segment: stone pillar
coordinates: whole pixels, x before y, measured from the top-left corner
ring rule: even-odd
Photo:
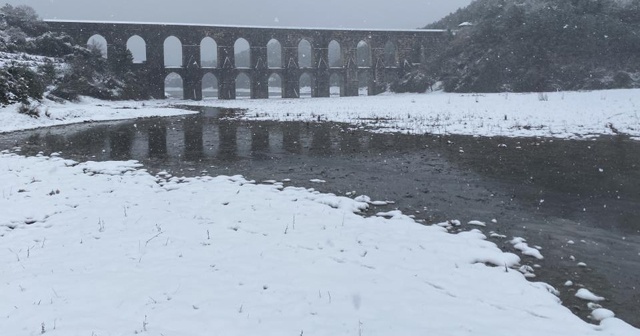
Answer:
[[[183,66],[185,67],[183,82],[184,100],[202,100],[202,92],[201,61],[200,44],[193,39],[185,39],[182,45]]]
[[[219,41],[218,42],[218,65],[221,69],[219,73],[218,84],[218,89],[219,99],[227,100],[236,98],[236,86],[235,82],[237,74],[235,67],[234,39],[228,37]]]
[[[329,52],[328,47],[329,41],[326,39],[319,39],[315,41],[314,52],[314,57],[315,63],[314,65],[316,74],[312,89],[312,97],[330,97],[330,83],[329,60]]]
[[[298,63],[298,45],[294,42],[298,40],[290,36],[289,36],[284,44],[283,49],[284,66],[282,79],[283,93],[283,98],[299,98],[299,81],[300,71]]]
[[[354,41],[347,39],[344,44],[342,51],[342,58],[344,61],[345,72],[344,81],[344,96],[359,96],[358,87],[358,66],[356,61],[357,57],[357,45]]]
[[[260,40],[252,42],[257,45],[252,45],[250,50],[251,56],[251,65],[253,76],[251,83],[251,99],[269,99],[269,91],[268,82],[269,74],[267,54],[267,42]]]
[[[368,95],[376,95],[382,93],[386,91],[387,79],[385,75],[386,74],[385,67],[389,65],[385,64],[385,41],[371,41],[372,59],[372,66],[369,74]]]
[[[149,86],[148,86],[150,95],[156,99],[165,99],[165,79],[166,73],[164,61],[164,41],[160,35],[147,41],[147,59],[145,67],[145,71],[147,72]]]

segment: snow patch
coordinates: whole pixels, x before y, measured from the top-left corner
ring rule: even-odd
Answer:
[[[600,296],[598,296],[593,293],[587,289],[583,288],[581,288],[576,292],[575,296],[581,299],[588,301],[593,301],[597,302],[605,300],[605,298]]]

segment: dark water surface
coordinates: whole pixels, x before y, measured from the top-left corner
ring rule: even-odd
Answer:
[[[525,138],[478,138],[467,136],[415,136],[396,134],[376,134],[334,123],[250,122],[222,118],[234,111],[210,109],[198,115],[101,124],[83,124],[30,131],[0,134],[0,150],[19,146],[23,155],[58,152],[64,157],[77,160],[139,160],[152,172],[163,170],[179,176],[238,174],[258,181],[292,179],[291,184],[343,195],[350,191],[368,195],[377,200],[393,200],[396,204],[372,209],[371,213],[398,208],[429,224],[456,218],[465,223],[471,220],[486,221],[485,235],[492,231],[506,235],[509,239],[489,238],[503,249],[513,251],[508,240],[515,236],[525,237],[530,245],[542,246],[543,261],[523,256],[523,263],[535,266],[536,280],[547,282],[560,290],[563,303],[584,319],[589,313],[586,303],[573,297],[580,284],[608,299],[602,304],[630,323],[640,328],[640,218],[640,142],[617,137],[578,141]],[[326,180],[325,184],[315,184],[308,181],[316,178]],[[575,283],[574,287],[563,287],[567,279]],[[577,267],[578,262],[585,262],[588,267]]]

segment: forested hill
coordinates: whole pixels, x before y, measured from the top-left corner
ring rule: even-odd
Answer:
[[[394,87],[399,91],[420,89],[419,81],[444,81],[446,91],[466,92],[535,91],[621,88],[640,86],[640,0],[476,0],[469,5],[430,25],[425,28],[447,28],[451,30],[451,40],[439,50],[428,54],[423,67]]]

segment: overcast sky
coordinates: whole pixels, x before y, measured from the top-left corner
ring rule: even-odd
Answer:
[[[36,9],[41,18],[51,19],[157,22],[217,24],[304,27],[359,28],[396,28],[400,29],[420,27],[439,19],[461,7],[468,5],[472,0],[321,0],[317,1],[301,0],[191,0],[69,0],[0,0],[13,5],[26,4]]]

